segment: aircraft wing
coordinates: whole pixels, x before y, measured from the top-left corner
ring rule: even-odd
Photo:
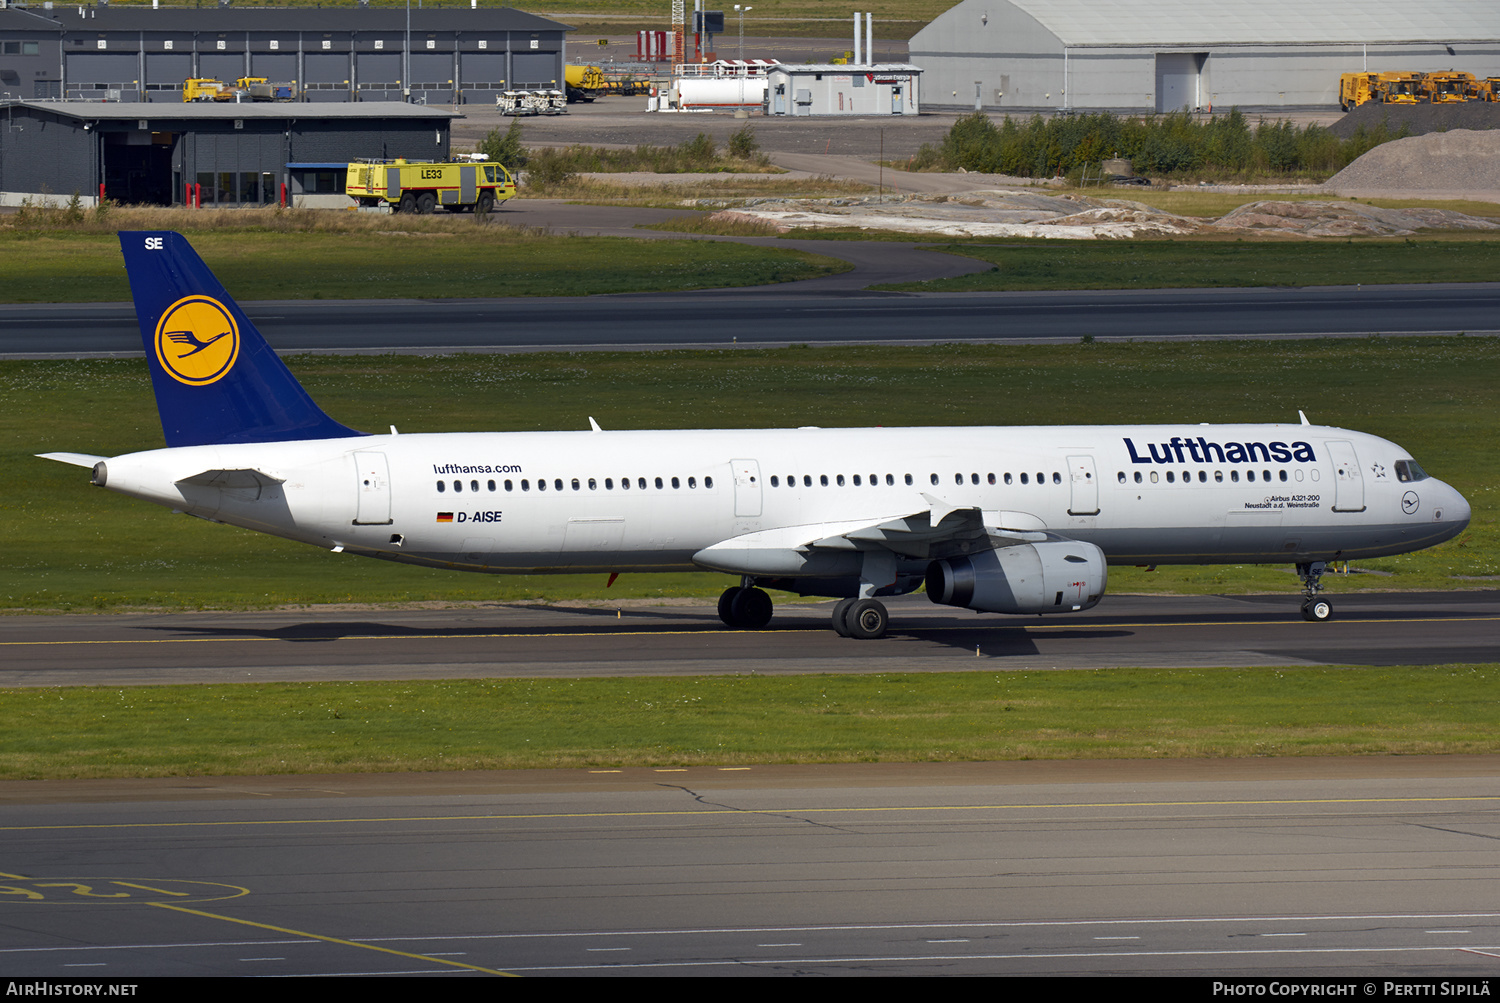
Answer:
[[[1038,542],[1050,538],[1043,523],[1034,515],[951,505],[924,493],[927,509],[883,519],[825,523],[773,529],[732,538],[698,552],[693,559],[699,565],[732,573],[793,575],[814,573],[847,552],[886,551],[899,557],[924,560],[994,549],[1019,542]]]

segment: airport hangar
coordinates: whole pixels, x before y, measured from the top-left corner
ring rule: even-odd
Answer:
[[[180,102],[186,78],[214,78],[230,83],[242,77],[263,77],[274,83],[293,84],[296,99],[310,102],[409,101],[420,104],[492,103],[506,89],[547,89],[560,87],[564,78],[566,24],[506,7],[413,8],[407,32],[407,11],[358,5],[293,8],[99,6],[33,2],[24,8],[9,4],[0,9],[0,98]]]
[[[1465,69],[1480,78],[1500,74],[1500,5],[1493,0],[1448,0],[1436,5],[1400,0],[1060,0],[963,0],[917,33],[909,44],[909,60],[923,68],[923,109],[969,109],[994,113],[1104,110],[1133,113],[1239,108],[1258,112],[1339,107],[1339,76],[1344,72]]]
[[[94,206],[101,193],[112,201],[133,204],[225,206],[257,206],[284,203],[295,206],[350,205],[342,194],[347,163],[363,157],[444,160],[450,157],[451,121],[459,115],[450,110],[396,102],[324,103],[279,102],[246,104],[47,101],[0,101],[0,205],[61,204],[78,192],[82,206]]]

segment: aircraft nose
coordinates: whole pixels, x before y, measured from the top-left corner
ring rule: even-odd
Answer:
[[[1451,521],[1455,528],[1455,535],[1468,526],[1471,518],[1471,507],[1465,498],[1455,489],[1445,484],[1451,494],[1451,499],[1447,505],[1444,513],[1445,521]]]

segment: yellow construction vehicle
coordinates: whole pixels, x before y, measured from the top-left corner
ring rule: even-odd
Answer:
[[[1489,77],[1477,82],[1478,95],[1476,99],[1488,102],[1495,102],[1500,101],[1500,77]]]
[[[1413,72],[1362,72],[1342,74],[1340,82],[1340,105],[1346,111],[1369,102],[1388,104],[1415,104],[1421,101],[1422,74]]]
[[[1479,95],[1476,82],[1472,73],[1451,70],[1424,74],[1423,87],[1426,98],[1432,103],[1461,103],[1476,99]]]
[[[184,81],[183,92],[183,102],[203,102],[221,100],[220,96],[226,89],[227,85],[219,80],[211,78],[190,78]]]
[[[516,196],[516,184],[504,165],[491,161],[440,162],[368,159],[350,163],[347,170],[346,193],[362,207],[390,206],[393,212],[429,214],[440,206],[453,212],[476,211],[487,213],[498,203]]]

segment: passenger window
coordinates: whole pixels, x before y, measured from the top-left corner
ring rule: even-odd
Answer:
[[[664,488],[664,483],[662,478],[658,476],[654,480],[654,484],[656,489],[660,490]]]
[[[1052,480],[1054,484],[1061,484],[1062,480],[1059,472],[1054,471],[1052,475]]]
[[[853,486],[862,486],[861,475],[856,474],[852,476],[852,482]]]
[[[1200,483],[1206,483],[1207,479],[1207,472],[1203,470],[1198,471],[1198,479]]]
[[[437,489],[439,493],[444,493],[446,490],[446,483],[438,480],[437,485]]]
[[[463,486],[461,481],[455,480],[453,483],[453,487],[455,492],[462,492]]]
[[[1159,476],[1157,471],[1151,471],[1149,475],[1150,482],[1154,484],[1159,482]],[[1168,474],[1169,479],[1171,474]]]
[[[1222,470],[1215,470],[1215,481],[1218,483],[1223,483],[1224,477]]]
[[[1120,471],[1118,474],[1118,481],[1125,484],[1127,479],[1124,471]]]
[[[524,478],[521,482],[521,488],[524,493],[530,490],[529,481]]]
[[[1019,475],[1020,479],[1020,483],[1023,485],[1027,485],[1029,483],[1028,474],[1023,472]]]
[[[908,486],[912,486],[914,482],[912,474],[906,473],[904,477],[905,484]]]
[[[562,491],[564,487],[562,479],[559,478],[554,480],[554,487],[558,492]],[[574,484],[575,491],[577,488],[577,482],[575,479]]]
[[[678,477],[675,476],[671,478],[671,485],[673,489],[680,489],[680,482]]]
[[[640,490],[644,490],[647,489],[647,480],[643,477],[639,477],[637,480],[637,485]]]
[[[777,475],[772,475],[770,479],[770,483],[772,487],[779,487],[779,479]]]
[[[496,482],[493,480],[489,480],[487,483],[488,490],[491,492],[496,492]]]
[[[696,478],[690,476],[687,482],[689,490],[696,489]]]
[[[845,485],[845,479],[844,475],[840,474],[836,476],[836,484],[841,487]]]
[[[593,491],[597,490],[597,481],[593,478],[588,478],[588,484],[589,490]]]
[[[1166,477],[1167,483],[1175,483],[1174,473],[1171,471],[1166,471]]]
[[[504,481],[504,490],[507,492],[513,492],[513,482],[508,479]]]
[[[829,483],[828,478],[826,474],[820,476],[820,486],[827,487]]]
[[[477,479],[470,482],[470,487],[472,491],[477,493],[479,489],[479,485]]]
[[[930,474],[930,480],[931,484],[935,486],[939,483],[939,476],[935,473]]]
[[[621,490],[629,490],[631,485],[631,480],[627,477],[621,479]]]
[[[612,478],[605,478],[605,488],[608,492],[608,490],[613,490],[614,485]]]
[[[704,486],[706,490],[713,488],[713,482],[711,476],[706,476],[704,480]]]
[[[811,475],[803,475],[803,487],[812,487],[812,480]]]
[[[1004,482],[1007,486],[1012,484],[1012,474],[1007,471],[1004,475]]]
[[[538,479],[537,489],[540,491],[547,491],[547,482],[543,479]]]
[[[579,479],[573,478],[571,481],[571,486],[572,490],[576,491],[580,490],[581,485]]]
[[[1286,469],[1281,469],[1279,472],[1279,480],[1282,482],[1286,482],[1288,479],[1288,475]]]
[[[996,475],[992,472],[987,475],[988,484],[992,486],[996,484]]]

